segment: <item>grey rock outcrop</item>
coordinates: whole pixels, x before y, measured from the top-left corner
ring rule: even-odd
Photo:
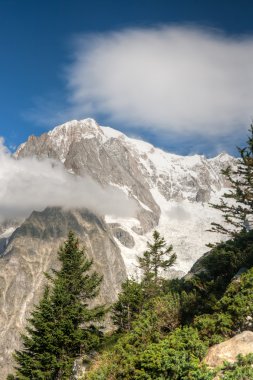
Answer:
[[[4,252],[7,245],[7,240],[9,239],[5,238],[0,238],[0,257],[3,252]]]
[[[236,361],[238,354],[246,355],[252,353],[253,353],[253,331],[245,331],[230,339],[223,342],[219,344],[212,346],[209,350],[204,360],[207,365],[212,368],[222,365],[224,361],[232,363]]]
[[[27,318],[34,304],[37,303],[42,293],[45,282],[44,272],[48,272],[53,268],[58,268],[57,252],[60,244],[65,240],[69,230],[73,230],[87,249],[87,256],[93,259],[94,264],[93,269],[104,275],[100,293],[95,302],[110,304],[115,300],[122,282],[127,277],[123,261],[110,229],[101,218],[91,213],[87,210],[80,210],[64,211],[59,208],[48,208],[42,212],[33,212],[29,218],[13,233],[5,250],[0,259],[0,380],[5,379],[8,372],[12,370],[13,361],[12,356],[13,351],[20,347],[20,334],[24,329]]]
[[[126,231],[119,226],[121,225],[114,223],[116,224],[110,224],[111,229],[114,237],[118,239],[122,245],[123,244],[125,247],[129,248],[133,248],[135,244],[133,237]]]

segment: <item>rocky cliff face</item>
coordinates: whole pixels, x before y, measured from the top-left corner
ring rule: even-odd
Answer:
[[[156,226],[159,220],[160,210],[149,190],[147,178],[142,173],[142,165],[122,141],[121,139],[107,136],[94,120],[89,119],[80,122],[74,121],[55,128],[54,130],[37,138],[33,136],[29,138],[28,142],[20,147],[15,156],[19,158],[34,156],[40,159],[47,158],[59,159],[63,162],[66,169],[77,175],[88,175],[102,185],[112,184],[127,190],[130,196],[145,204],[146,208],[140,207],[138,217],[141,221],[142,229],[145,232]]]
[[[104,220],[86,210],[63,211],[59,208],[49,208],[42,212],[33,212],[29,218],[12,234],[5,250],[0,257],[0,375],[0,379],[5,379],[7,374],[12,368],[13,362],[11,352],[20,346],[20,333],[26,324],[26,320],[34,303],[37,303],[41,295],[45,281],[44,273],[58,267],[57,252],[60,244],[65,240],[69,230],[73,230],[87,249],[87,255],[94,260],[94,269],[103,275],[103,281],[97,302],[110,304],[115,300],[121,283],[126,277],[125,267],[119,249],[114,240],[110,230]]]
[[[147,241],[156,227],[173,246],[178,258],[173,275],[186,273],[195,261],[206,251],[205,244],[218,240],[219,236],[207,232],[211,221],[220,221],[220,214],[208,206],[208,201],[215,201],[224,191],[227,185],[220,173],[220,169],[234,162],[232,158],[224,153],[212,159],[207,159],[203,156],[182,157],[164,152],[145,142],[129,138],[123,134],[108,127],[101,127],[91,119],[66,123],[39,137],[31,136],[26,143],[22,144],[14,155],[18,160],[27,157],[35,157],[41,160],[52,158],[62,162],[68,172],[81,176],[88,175],[102,186],[111,185],[121,189],[138,204],[137,216],[130,219],[110,216],[99,217],[87,210],[78,210],[64,211],[59,208],[48,208],[42,212],[35,212],[18,227],[10,222],[0,228],[0,379],[4,379],[12,364],[11,352],[19,346],[19,334],[24,328],[26,319],[33,305],[40,297],[45,279],[43,273],[57,266],[57,251],[59,246],[65,239],[70,229],[76,232],[87,248],[87,253],[94,261],[94,268],[105,276],[100,295],[100,301],[109,303],[114,301],[121,283],[126,277],[126,273],[136,273],[136,254],[140,255],[145,250]]]

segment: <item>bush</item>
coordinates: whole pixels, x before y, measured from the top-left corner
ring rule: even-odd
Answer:
[[[228,337],[232,334],[232,330],[233,322],[232,318],[229,314],[219,313],[212,314],[204,314],[195,318],[193,325],[199,332],[201,338],[205,341],[210,345],[219,343],[224,340],[224,337]]]
[[[233,363],[225,363],[220,373],[220,378],[223,380],[246,380],[253,379],[253,354],[250,354],[246,356],[239,355],[237,359],[237,362]]]
[[[253,267],[251,269],[241,275],[239,278],[232,281],[224,295],[221,299],[217,304],[216,308],[217,312],[221,313],[225,313],[230,315],[233,321],[232,327],[234,332],[240,332],[246,329],[252,330],[253,312],[253,301],[252,297],[253,287]]]

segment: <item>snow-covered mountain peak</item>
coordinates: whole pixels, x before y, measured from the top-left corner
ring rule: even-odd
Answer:
[[[101,126],[101,128],[103,132],[107,139],[114,138],[118,138],[125,139],[126,137],[127,136],[123,134],[123,133],[108,126]]]
[[[208,159],[211,162],[219,162],[228,163],[235,160],[235,158],[228,154],[228,153],[224,151],[222,152],[216,156],[212,158]]]
[[[102,183],[131,188],[133,186],[136,192],[140,185],[132,185],[135,180],[141,181],[148,191],[154,187],[158,188],[162,195],[167,199],[182,200],[187,199],[191,201],[204,199],[209,200],[213,192],[219,191],[225,184],[220,172],[236,159],[223,152],[215,158],[209,159],[202,155],[182,156],[166,152],[149,143],[135,138],[131,138],[119,131],[107,126],[99,126],[95,119],[88,118],[81,120],[72,120],[56,127],[51,131],[39,137],[29,138],[28,142],[20,146],[15,155],[17,157],[23,157],[34,155],[40,158],[49,157],[60,159],[68,169],[72,169],[76,174],[87,173]],[[130,180],[129,175],[135,177]]]
[[[60,159],[64,161],[69,150],[70,146],[73,142],[77,142],[83,139],[91,139],[96,138],[99,142],[103,142],[105,139],[103,132],[101,128],[95,120],[91,118],[87,118],[79,121],[75,120],[69,121],[61,125],[56,126],[54,129],[48,132],[48,136],[51,141],[58,150],[59,151]]]
[[[71,139],[76,138],[74,139],[81,138],[89,138],[96,137],[99,135],[103,134],[102,130],[101,129],[95,120],[90,118],[86,118],[88,119],[79,120],[81,121],[75,120],[69,121],[63,124],[56,126],[53,130],[48,132],[49,136],[54,139],[67,137]]]

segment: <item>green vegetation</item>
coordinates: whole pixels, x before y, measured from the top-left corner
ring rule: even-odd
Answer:
[[[155,230],[153,234],[153,243],[147,242],[148,249],[144,253],[142,257],[138,257],[139,267],[143,273],[142,283],[147,295],[150,296],[149,292],[155,290],[159,285],[161,278],[159,275],[161,270],[165,270],[172,266],[176,260],[176,254],[172,252],[173,248],[172,245],[167,246],[164,238],[160,236],[159,232]]]
[[[90,273],[92,262],[85,257],[84,249],[80,249],[78,240],[71,231],[67,240],[57,254],[62,265],[59,271],[54,270],[52,275],[46,275],[51,284],[46,287],[42,299],[28,320],[27,333],[22,336],[23,344],[23,349],[16,352],[15,357],[17,364],[17,380],[39,379],[43,380],[50,379],[69,379],[72,373],[74,362],[77,357],[99,347],[101,339],[101,333],[94,323],[104,315],[104,307],[88,308],[86,302],[92,299],[97,295],[102,278],[96,272]]]
[[[240,355],[238,356],[237,361],[236,363],[225,363],[223,367],[220,372],[221,379],[226,380],[248,380],[253,379],[253,354],[250,354],[244,357]]]
[[[172,252],[173,248],[171,245],[167,246],[164,238],[156,231],[153,232],[153,243],[147,242],[148,249],[144,252],[143,257],[138,257],[139,267],[143,274],[142,280],[140,283],[133,279],[129,279],[124,283],[122,285],[122,291],[119,295],[118,301],[114,305],[112,309],[112,319],[115,325],[117,326],[119,331],[130,331],[133,322],[136,318],[147,305],[149,300],[160,294],[163,294],[162,288],[165,282],[160,275],[161,270],[165,270],[174,265],[177,256]]]
[[[130,331],[132,326],[132,322],[134,321],[141,311],[144,303],[144,294],[143,290],[142,285],[133,279],[127,279],[122,285],[122,290],[118,297],[118,301],[113,305],[112,310],[112,319],[114,323],[118,328],[119,331]]]
[[[233,237],[242,231],[247,231],[249,227],[249,223],[253,221],[248,219],[252,218],[253,204],[253,123],[249,130],[250,134],[247,142],[247,146],[243,148],[238,148],[240,156],[240,160],[235,168],[229,167],[222,171],[223,174],[229,182],[231,187],[230,191],[224,194],[219,204],[212,204],[213,207],[220,210],[223,213],[225,224],[223,225],[212,222],[213,230],[226,234],[229,234]],[[228,202],[232,199],[234,202]]]

